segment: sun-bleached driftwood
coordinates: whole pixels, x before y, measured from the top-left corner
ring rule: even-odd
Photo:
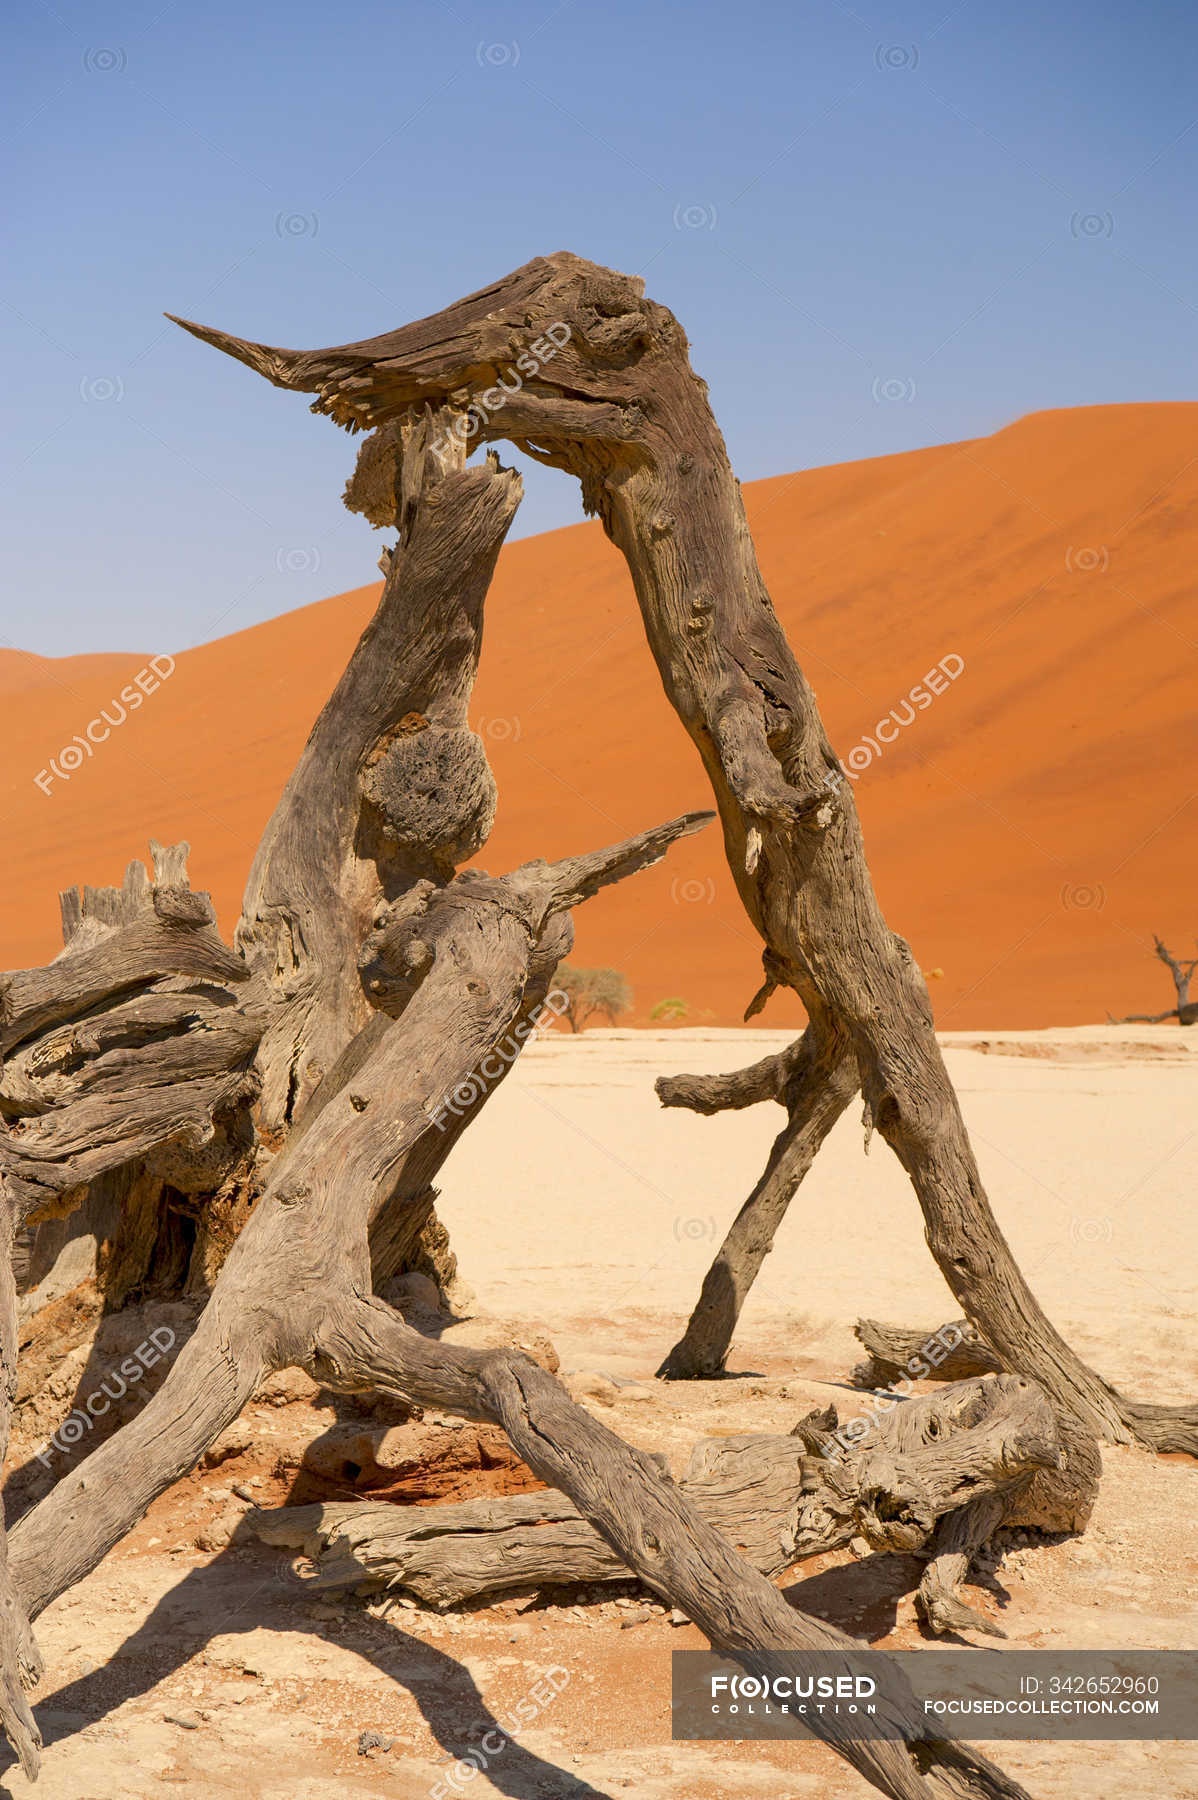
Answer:
[[[703,386],[689,367],[685,334],[667,309],[645,298],[642,282],[562,253],[538,259],[437,314],[368,340],[307,352],[278,349],[180,319],[185,328],[285,388],[314,394],[313,408],[352,430],[391,431],[417,407],[471,406],[470,429],[478,441],[507,437],[527,453],[580,479],[585,509],[597,515],[628,564],[665,691],[694,741],[716,794],[729,864],[747,913],[765,941],[765,995],[783,981],[802,997],[813,1020],[830,1015],[857,1063],[869,1120],[901,1159],[919,1198],[930,1248],[961,1308],[1009,1367],[1041,1382],[1057,1406],[1095,1436],[1160,1445],[1182,1438],[1198,1451],[1198,1413],[1142,1405],[1119,1394],[1072,1351],[1046,1317],[1018,1268],[991,1209],[937,1044],[926,986],[907,945],[886,927],[869,879],[853,798],[761,579],[738,488]]]

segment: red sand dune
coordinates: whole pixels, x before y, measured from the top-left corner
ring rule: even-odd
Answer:
[[[864,748],[855,790],[882,905],[925,969],[942,969],[931,994],[945,1028],[1058,1025],[1165,1007],[1172,997],[1166,971],[1149,956],[1154,929],[1181,951],[1198,935],[1193,851],[1198,539],[1198,404],[1150,404],[1033,414],[989,438],[756,482],[745,493],[765,577],[843,759],[894,709],[905,724],[877,754]],[[58,949],[56,890],[79,881],[114,882],[151,837],[191,840],[194,885],[211,888],[225,931],[231,931],[253,847],[309,728],[375,602],[371,585],[179,655],[174,673],[82,767],[44,792],[34,777],[147,663],[150,652],[50,660],[0,651],[5,847],[0,968],[41,963]],[[472,718],[487,739],[501,794],[496,830],[481,861],[494,870],[607,842],[709,799],[698,759],[661,693],[622,560],[592,523],[514,543],[501,556]],[[758,982],[760,947],[739,906],[713,829],[677,849],[666,863],[580,909],[575,961],[621,967],[634,985],[637,1023],[667,996],[688,1001],[691,1022],[736,1023]],[[927,671],[950,655],[965,668],[930,705],[901,704]],[[762,1022],[799,1020],[797,1002],[780,995]]]

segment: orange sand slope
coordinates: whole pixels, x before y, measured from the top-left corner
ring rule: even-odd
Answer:
[[[1181,952],[1198,933],[1193,851],[1198,539],[1198,405],[1154,404],[1034,414],[986,439],[775,478],[745,490],[764,574],[842,758],[853,770],[872,868],[886,913],[929,971],[939,1021],[948,1028],[1071,1024],[1170,1004],[1168,975],[1149,955],[1154,929]],[[254,845],[317,712],[374,606],[374,584],[182,654],[158,686],[148,652],[51,660],[0,651],[4,855],[0,968],[40,963],[58,949],[56,890],[79,881],[114,882],[151,837],[191,840],[193,882],[209,888],[230,931]],[[501,810],[482,862],[492,870],[613,840],[710,799],[697,757],[661,693],[622,560],[592,523],[511,544],[498,565],[473,713],[499,780]],[[736,1023],[759,978],[759,946],[737,902],[714,828],[578,913],[577,962],[619,966],[632,980],[640,1022],[666,997],[686,1000],[691,1023]],[[59,752],[141,674],[141,705],[72,773]],[[777,996],[764,1022],[799,1020],[797,1003]],[[940,662],[932,686],[909,693]],[[375,552],[363,525],[363,566]]]

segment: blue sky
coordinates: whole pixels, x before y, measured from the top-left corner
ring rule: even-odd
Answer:
[[[0,637],[47,655],[97,649],[178,650],[374,578],[378,539],[338,501],[355,449],[331,424],[164,322],[164,309],[283,345],[310,347],[374,334],[431,311],[540,253],[565,248],[636,274],[682,318],[742,479],[987,433],[1025,412],[1050,407],[1194,397],[1198,23],[1189,5],[934,5],[573,3],[285,5],[31,3],[10,23],[6,62],[11,262],[0,315],[11,427],[4,482],[8,578]],[[578,492],[568,478],[530,466],[517,536],[578,519]]]

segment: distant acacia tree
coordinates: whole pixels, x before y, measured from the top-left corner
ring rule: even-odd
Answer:
[[[1154,1015],[1129,1015],[1115,1022],[1161,1022],[1175,1016],[1183,1026],[1198,1024],[1198,1002],[1192,1002],[1189,997],[1190,983],[1198,966],[1198,956],[1187,961],[1174,957],[1169,951],[1160,937],[1154,934],[1154,954],[1169,969],[1176,993],[1176,1005],[1167,1011]]]
[[[619,1017],[632,1009],[633,995],[627,978],[617,970],[609,968],[585,969],[562,963],[556,973],[553,985],[565,995],[568,1003],[562,1012],[574,1032],[581,1031],[589,1019],[597,1015],[605,1018],[613,1026]]]

